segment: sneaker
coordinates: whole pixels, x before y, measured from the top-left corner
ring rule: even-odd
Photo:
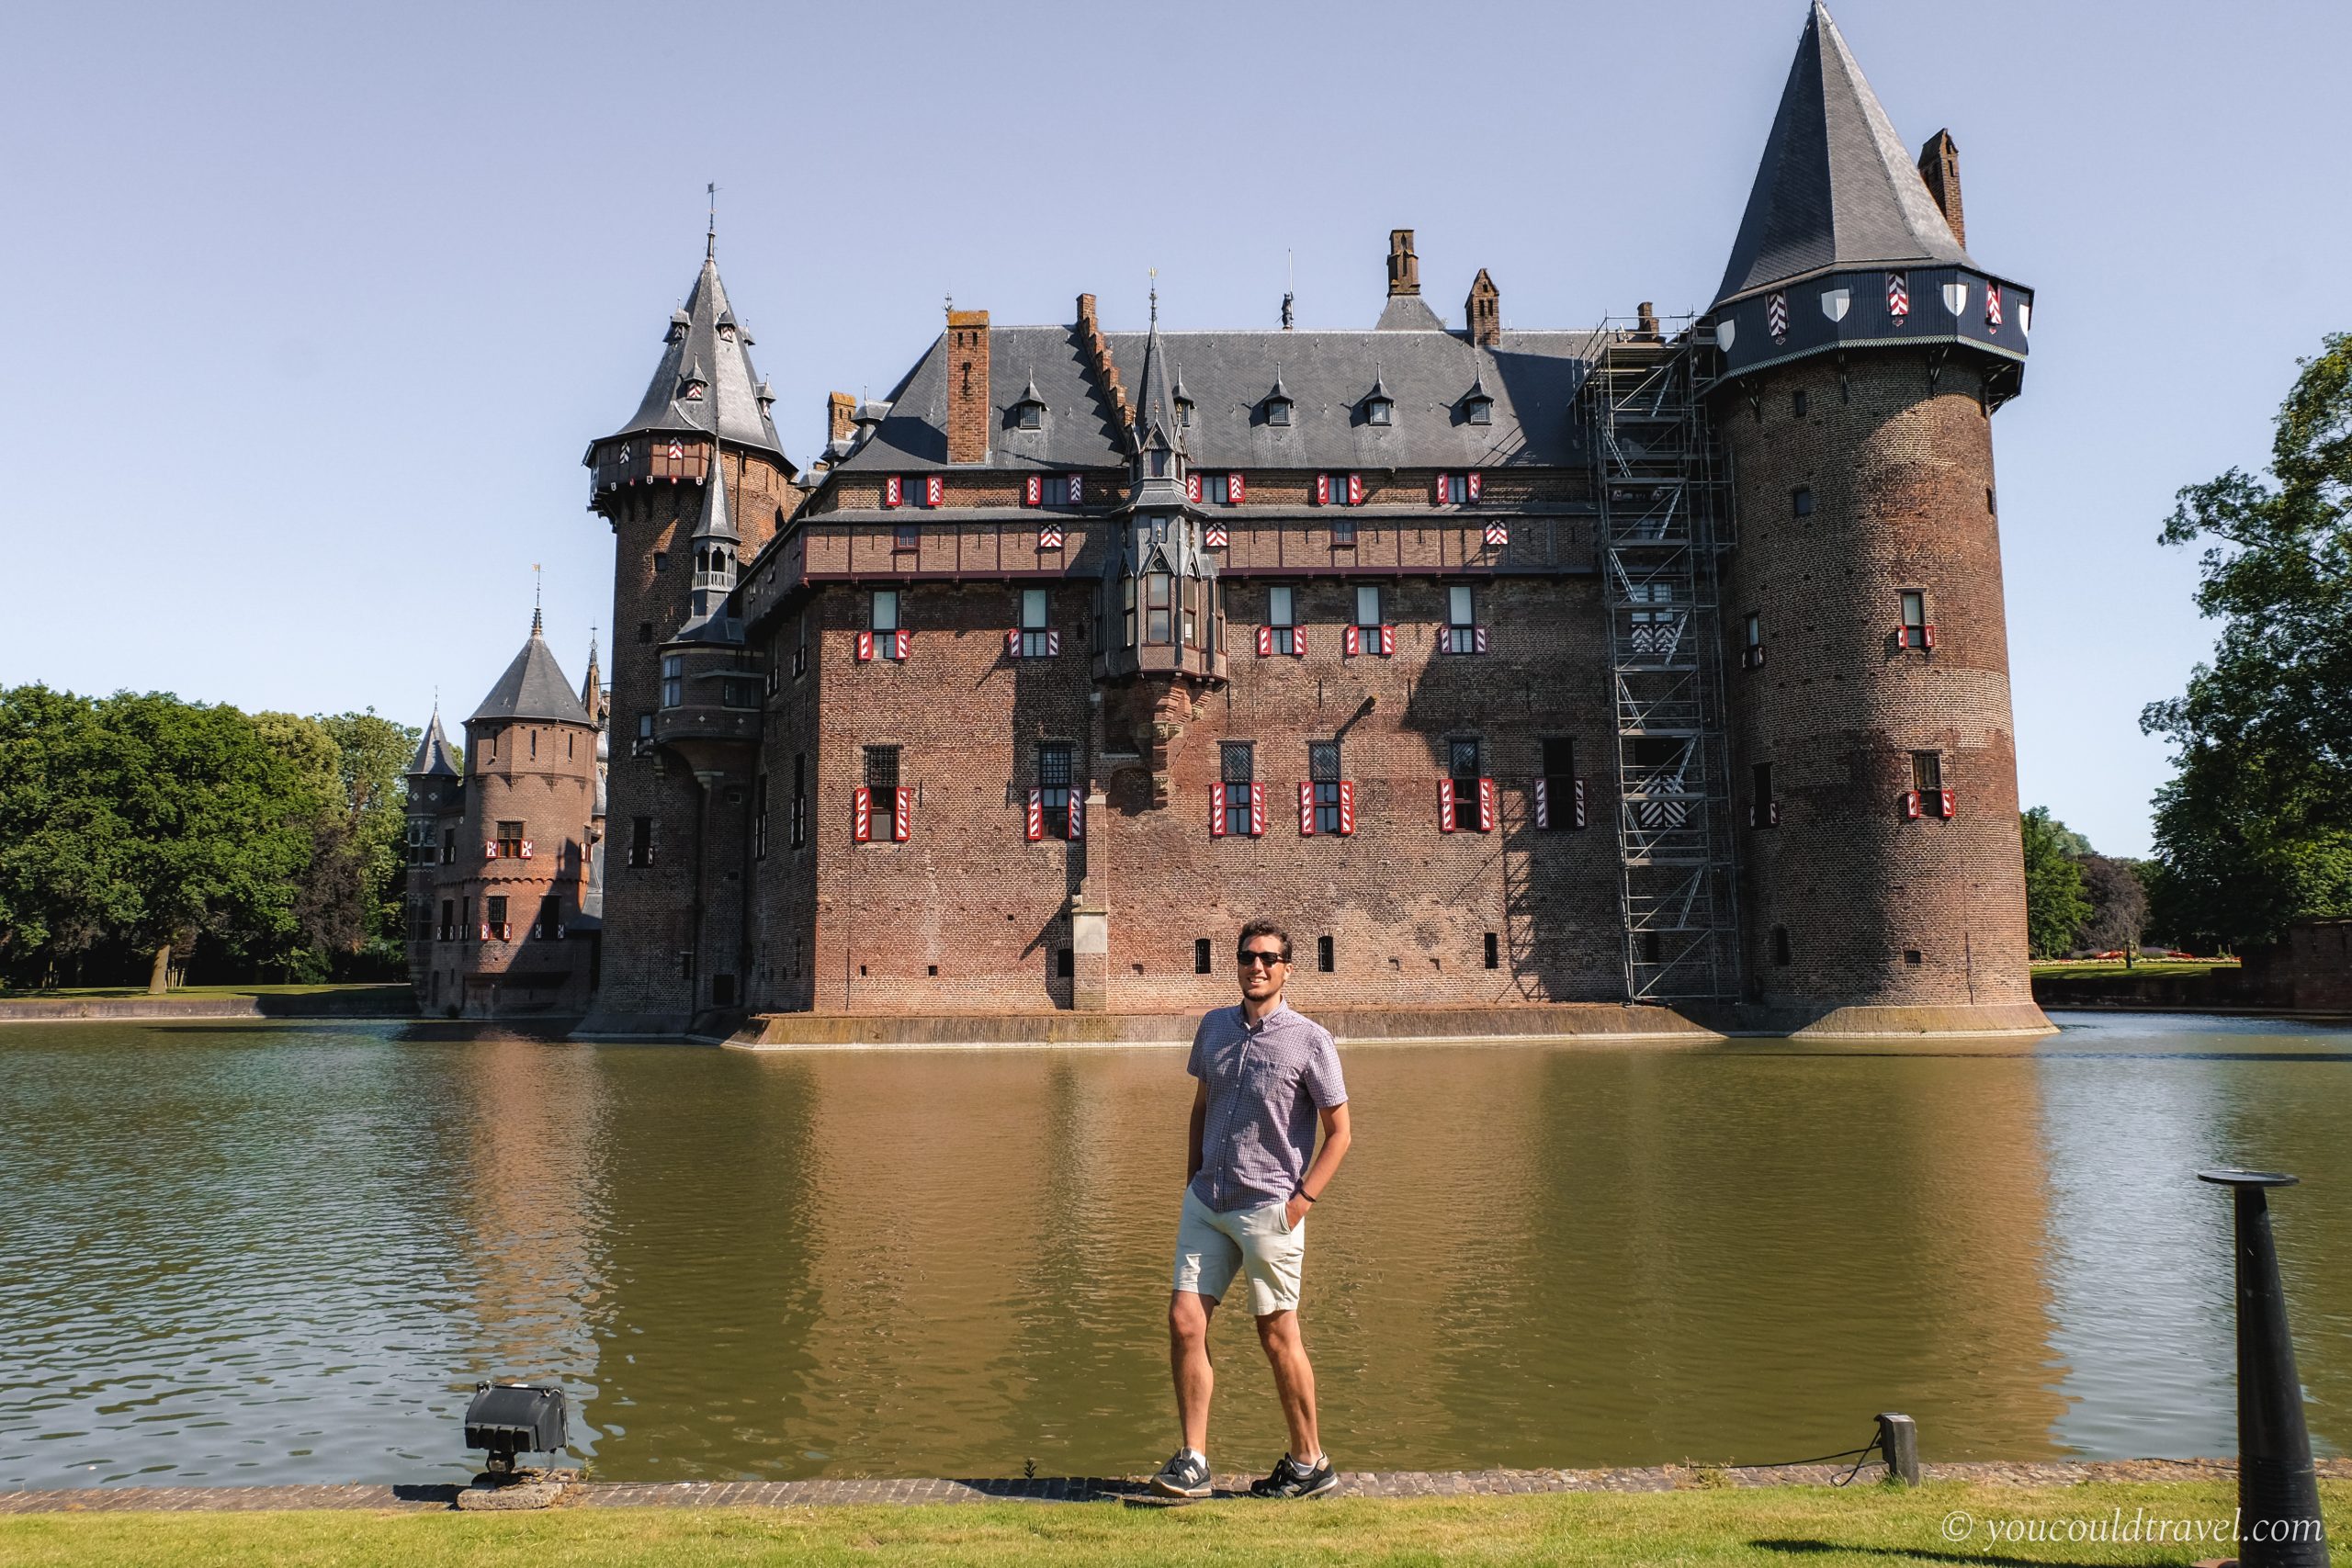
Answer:
[[[1301,1465],[1285,1452],[1269,1476],[1252,1483],[1250,1490],[1253,1496],[1274,1498],[1306,1498],[1322,1495],[1334,1490],[1339,1483],[1337,1473],[1327,1454],[1313,1469]]]
[[[1163,1496],[1195,1499],[1209,1497],[1213,1489],[1210,1471],[1204,1458],[1187,1450],[1180,1449],[1149,1482],[1152,1491]]]

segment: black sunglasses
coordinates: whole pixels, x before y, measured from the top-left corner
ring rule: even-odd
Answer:
[[[1288,956],[1277,951],[1261,950],[1244,950],[1238,954],[1241,965],[1254,967],[1261,964],[1269,967],[1277,964],[1289,964]]]

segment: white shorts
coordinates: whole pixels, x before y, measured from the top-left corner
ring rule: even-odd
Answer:
[[[1300,1300],[1305,1218],[1295,1226],[1285,1225],[1285,1201],[1220,1213],[1201,1201],[1188,1183],[1184,1195],[1174,1258],[1173,1289],[1221,1301],[1238,1268],[1248,1278],[1252,1314],[1260,1317],[1297,1308]]]

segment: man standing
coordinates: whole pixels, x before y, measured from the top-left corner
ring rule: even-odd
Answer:
[[[1288,1008],[1283,999],[1293,954],[1287,933],[1260,919],[1244,926],[1238,943],[1241,1004],[1208,1012],[1198,1027],[1186,1070],[1198,1080],[1189,1126],[1188,1180],[1179,1228],[1169,1318],[1171,1362],[1182,1445],[1150,1483],[1162,1495],[1203,1498],[1212,1491],[1205,1445],[1214,1376],[1205,1339],[1212,1314],[1238,1269],[1245,1275],[1261,1342],[1270,1361],[1290,1436],[1290,1449],[1251,1492],[1262,1497],[1307,1497],[1330,1492],[1338,1478],[1318,1440],[1313,1373],[1297,1322],[1306,1212],[1325,1192],[1351,1145],[1350,1119],[1340,1062],[1329,1032]],[[1323,1142],[1315,1149],[1318,1116]]]

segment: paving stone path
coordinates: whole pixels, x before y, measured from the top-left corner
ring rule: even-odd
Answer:
[[[571,1488],[560,1506],[597,1508],[966,1503],[1010,1500],[1057,1503],[1123,1502],[1168,1506],[1150,1494],[1142,1478],[1037,1478],[819,1479],[773,1482],[582,1483]],[[0,1493],[0,1515],[69,1512],[311,1510],[444,1511],[454,1508],[458,1486],[342,1484],[235,1487],[109,1487]],[[1578,1492],[1659,1492],[1718,1485],[1828,1484],[1848,1473],[1845,1464],[1817,1464],[1773,1469],[1708,1471],[1676,1466],[1632,1469],[1343,1472],[1340,1495],[1375,1497],[1525,1495]],[[2043,1486],[2096,1481],[2152,1482],[2231,1479],[2237,1473],[2234,1460],[1982,1462],[1923,1465],[1927,1479]],[[2352,1481],[2352,1457],[2318,1461],[2321,1477]],[[1218,1476],[1218,1496],[1246,1495],[1249,1475]],[[1875,1479],[1882,1470],[1873,1464],[1856,1476],[1857,1484]]]

